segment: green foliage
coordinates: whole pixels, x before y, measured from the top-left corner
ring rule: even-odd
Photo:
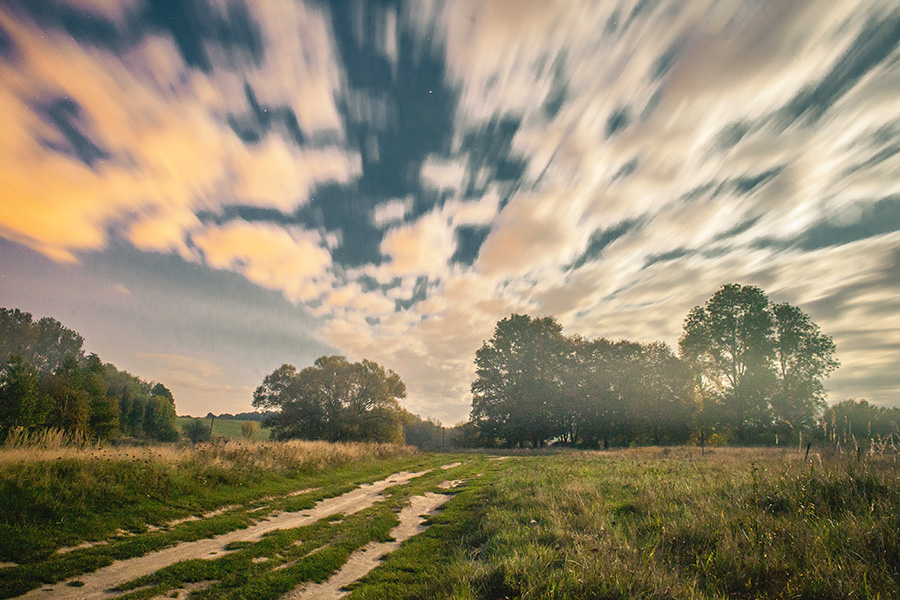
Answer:
[[[34,429],[45,422],[50,411],[50,399],[39,387],[40,378],[38,372],[32,365],[25,363],[20,355],[12,355],[0,373],[0,440],[6,439],[9,432],[15,428]]]
[[[14,428],[32,431],[42,428],[57,428],[72,434],[85,435],[99,439],[109,439],[121,435],[165,441],[176,441],[174,397],[163,384],[153,385],[101,361],[97,355],[84,356],[82,337],[53,319],[45,317],[34,323],[29,313],[1,308],[0,313],[0,395],[4,401],[0,412],[0,441]]]
[[[191,419],[182,426],[182,431],[191,443],[200,443],[210,441],[211,437],[211,426],[203,419]]]
[[[822,420],[824,437],[830,442],[851,447],[865,440],[891,445],[896,451],[896,445],[900,440],[900,408],[871,405],[865,400],[849,399],[837,403],[827,408],[823,413]]]
[[[279,439],[297,438],[336,441],[375,441],[397,443],[403,442],[402,419],[398,399],[405,397],[406,389],[399,375],[370,360],[352,363],[342,356],[322,356],[311,366],[299,371],[292,365],[283,365],[265,377],[263,383],[254,391],[253,406],[259,409],[280,411],[274,420],[273,436]]]
[[[425,450],[432,451],[443,449],[447,444],[447,437],[445,429],[437,419],[429,419],[425,420],[416,415],[409,412],[402,408],[404,439],[406,444]]]
[[[550,438],[564,434],[563,374],[565,358],[569,351],[569,346],[560,326],[552,317],[534,319],[526,315],[513,314],[497,323],[493,336],[476,353],[476,378],[472,385],[473,403],[470,417],[484,438],[509,446],[542,445]]]
[[[840,364],[834,357],[835,345],[800,309],[789,304],[771,304],[763,289],[729,283],[716,292],[704,306],[694,307],[687,316],[679,345],[681,356],[691,365],[698,380],[697,388],[702,399],[706,420],[734,430],[740,442],[765,441],[779,433],[795,439],[800,432],[813,428],[824,405],[824,387],[821,381]]]
[[[243,438],[248,439],[253,439],[256,434],[259,430],[259,423],[252,421],[243,421],[240,423],[241,429],[241,434]]]
[[[613,342],[603,338],[595,340],[564,336],[560,325],[551,317],[536,319],[521,315],[514,315],[497,323],[493,337],[476,352],[477,379],[472,383],[473,405],[470,419],[475,432],[463,432],[471,443],[482,445],[523,446],[541,446],[549,441],[589,447],[633,442],[661,444],[683,442],[689,438],[694,407],[691,396],[691,379],[687,366],[663,343],[643,344],[625,341]]]
[[[231,419],[218,414],[212,424],[212,437],[215,439],[234,440],[251,439],[261,441],[270,439],[271,428],[262,426],[258,421],[254,421]],[[176,426],[182,434],[184,434],[183,427],[195,419],[193,417],[185,416],[179,416],[176,420]],[[244,435],[245,423],[251,423],[257,426],[257,428],[249,439]],[[209,428],[209,419],[206,418],[207,428]]]

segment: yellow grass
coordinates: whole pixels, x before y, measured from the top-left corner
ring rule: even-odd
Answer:
[[[178,464],[193,462],[230,468],[238,465],[266,469],[283,468],[287,463],[301,469],[311,466],[343,463],[368,458],[396,457],[415,454],[415,448],[390,444],[358,443],[337,443],[295,440],[280,442],[267,441],[235,440],[193,445],[161,444],[135,446],[127,445],[117,446],[105,445],[77,436],[73,437],[59,430],[46,430],[32,434],[14,432],[0,449],[0,464],[51,461],[61,459],[72,459],[102,461],[139,461]]]

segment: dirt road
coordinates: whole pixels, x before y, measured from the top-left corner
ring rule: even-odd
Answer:
[[[118,585],[152,573],[177,562],[190,559],[216,558],[227,552],[224,547],[233,542],[244,541],[258,541],[267,533],[279,529],[289,529],[311,524],[323,518],[339,513],[349,515],[368,508],[381,498],[380,493],[389,487],[404,484],[431,471],[413,472],[401,472],[370,484],[365,484],[340,496],[323,500],[310,510],[272,514],[268,518],[249,527],[206,539],[184,543],[142,556],[117,562],[91,573],[81,575],[69,581],[43,586],[19,597],[26,600],[89,600],[110,598],[121,594],[108,591]],[[74,581],[80,582],[76,588],[69,584]]]

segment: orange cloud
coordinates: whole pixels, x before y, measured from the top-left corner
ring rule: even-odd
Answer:
[[[320,246],[314,234],[295,228],[289,230],[276,225],[264,223],[250,223],[238,219],[221,226],[210,225],[194,233],[191,238],[195,246],[201,251],[206,262],[211,267],[239,272],[251,281],[268,288],[281,291],[292,301],[306,301],[314,299],[331,288],[328,270],[331,265],[330,253]]]

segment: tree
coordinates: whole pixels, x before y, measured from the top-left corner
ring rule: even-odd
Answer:
[[[787,304],[771,304],[765,293],[757,287],[728,284],[716,292],[703,307],[694,307],[687,316],[679,346],[681,355],[702,379],[698,388],[718,405],[711,410],[708,405],[705,412],[717,412],[720,420],[737,431],[739,441],[746,442],[765,433],[777,433],[776,422],[794,431],[813,427],[817,415],[824,405],[824,388],[821,380],[837,367],[834,342],[798,308]]]
[[[39,388],[39,375],[34,367],[24,361],[21,355],[12,355],[0,373],[0,440],[5,439],[11,429],[18,428],[32,430],[44,423],[50,410],[49,399]]]
[[[296,437],[334,441],[367,440],[402,443],[402,420],[398,400],[406,395],[405,386],[398,375],[369,360],[351,364],[344,356],[322,356],[311,366],[299,371],[292,365],[283,365],[264,378],[263,382],[254,392],[253,404],[254,408],[277,411],[277,416],[273,421],[273,436],[280,439]]]
[[[572,350],[570,343],[562,334],[562,328],[553,317],[533,318],[526,315],[513,314],[497,323],[492,337],[476,353],[476,379],[472,384],[473,403],[470,418],[485,439],[509,446],[524,445],[540,446],[550,439],[566,432],[567,408],[564,399],[564,381],[565,363]]]
[[[737,431],[739,440],[747,442],[752,432],[758,433],[761,428],[771,424],[772,418],[768,403],[774,376],[772,367],[774,326],[772,316],[768,309],[768,296],[758,287],[727,284],[715,293],[703,307],[696,307],[690,311],[684,325],[684,334],[679,343],[682,357],[704,366],[704,376],[713,381],[713,387],[720,387],[723,391],[721,398],[726,418]]]
[[[45,389],[52,402],[48,425],[71,432],[78,431],[85,433],[89,416],[90,396],[83,383],[83,375],[75,355],[69,355],[64,360],[62,365],[46,380]]]
[[[771,306],[775,324],[775,361],[778,385],[772,400],[776,418],[796,430],[812,430],[816,424],[815,417],[825,406],[825,392],[822,379],[839,367],[839,361],[834,357],[836,347],[831,337],[822,334],[818,325],[812,323],[809,317],[798,308],[786,303]]]
[[[112,436],[118,429],[118,409],[117,402],[108,393],[108,387],[105,378],[105,371],[103,363],[96,354],[90,354],[86,361],[81,376],[82,385],[89,396],[89,405],[88,409],[89,415],[87,426],[88,432],[93,436],[100,439],[106,439]]]

